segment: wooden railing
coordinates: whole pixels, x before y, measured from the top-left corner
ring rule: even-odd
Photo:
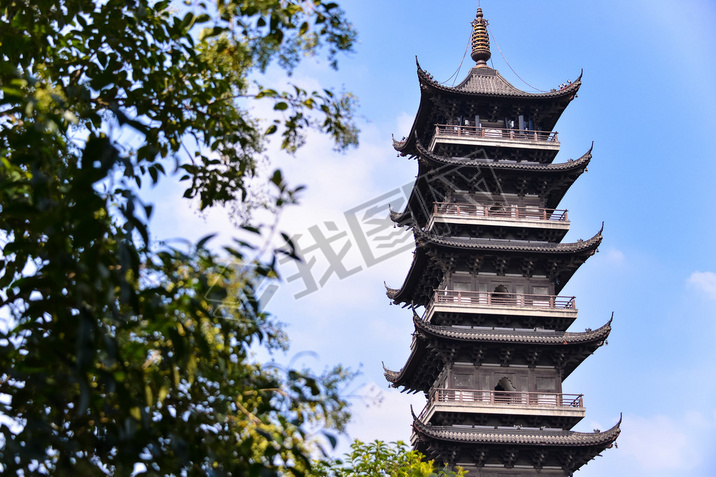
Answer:
[[[566,394],[543,392],[530,392],[483,390],[451,389],[436,389],[431,393],[429,401],[420,417],[425,417],[432,405],[441,403],[468,406],[472,405],[477,406],[488,404],[503,404],[521,406],[547,406],[563,408],[584,408],[583,394]]]
[[[435,140],[439,137],[457,137],[472,138],[501,139],[536,142],[543,142],[555,144],[559,144],[558,136],[558,132],[525,130],[519,129],[505,129],[484,127],[449,125],[440,124],[435,127]]]
[[[493,206],[465,203],[456,203],[438,202],[434,204],[433,210],[434,214],[439,214],[455,216],[508,219],[523,220],[534,220],[568,222],[568,210],[562,209],[550,209],[537,207],[510,205],[499,206],[491,205]]]
[[[576,310],[576,306],[575,297],[548,295],[495,292],[488,292],[445,290],[435,290],[432,304],[445,304],[465,306],[505,306],[527,308],[539,308]]]

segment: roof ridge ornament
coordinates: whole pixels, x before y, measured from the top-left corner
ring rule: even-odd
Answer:
[[[491,54],[489,42],[489,36],[487,30],[488,21],[484,19],[482,9],[478,6],[476,17],[471,23],[473,28],[471,37],[472,49],[471,57],[476,63],[476,67],[487,67],[487,60],[491,59]]]

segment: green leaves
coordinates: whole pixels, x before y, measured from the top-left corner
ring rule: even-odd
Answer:
[[[351,103],[328,91],[310,93],[297,88],[259,88],[249,81],[274,62],[290,71],[304,55],[326,53],[331,62],[338,51],[350,51],[355,35],[338,7],[319,1],[194,2],[178,10],[168,1],[43,1],[3,3],[0,13],[0,257],[0,305],[12,328],[0,336],[0,413],[14,424],[0,424],[0,471],[5,474],[129,475],[143,465],[152,475],[264,475],[268,473],[307,475],[311,449],[306,426],[324,425],[340,431],[349,417],[340,385],[352,375],[339,367],[323,374],[261,366],[250,354],[258,346],[283,350],[287,341],[279,324],[261,310],[255,292],[261,281],[275,279],[274,261],[245,263],[253,247],[240,239],[224,253],[242,261],[236,266],[207,249],[211,235],[183,250],[152,242],[152,205],[142,201],[142,184],[157,184],[174,171],[182,171],[186,198],[197,199],[201,209],[247,199],[268,136],[280,132],[285,150],[299,148],[308,127],[325,131],[343,148],[355,143]],[[270,177],[272,194],[265,206],[272,209],[294,201],[299,188],[290,187],[279,170]],[[267,129],[263,121],[250,115],[250,101],[272,101],[278,117]],[[258,233],[259,227],[247,223],[244,230]]]
[[[425,462],[422,455],[416,451],[408,450],[408,446],[402,441],[388,443],[378,440],[367,444],[357,440],[351,444],[351,451],[346,454],[344,461],[325,461],[319,462],[312,476],[317,477],[349,477],[372,476],[411,477],[461,477],[466,474],[459,466],[456,473],[447,469],[440,470],[436,469],[432,461]]]
[[[336,145],[336,150],[344,150],[349,147],[357,145],[358,139],[358,130],[353,124],[353,112],[356,106],[356,98],[348,93],[337,95],[329,90],[309,92],[295,85],[291,85],[293,91],[278,92],[272,89],[259,87],[259,91],[254,97],[258,99],[270,98],[274,100],[273,110],[284,112],[284,121],[275,120],[265,131],[266,136],[276,133],[279,127],[283,126],[281,147],[288,152],[292,153],[302,146],[305,140],[305,131],[309,129],[319,129],[333,137]]]

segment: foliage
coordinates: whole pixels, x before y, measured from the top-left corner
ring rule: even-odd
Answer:
[[[424,462],[422,455],[417,451],[408,449],[407,445],[400,441],[390,444],[378,440],[368,444],[357,440],[352,443],[350,452],[346,454],[345,462],[323,462],[316,466],[315,477],[349,477],[364,476],[377,477],[381,476],[402,477],[460,477],[466,475],[461,468],[456,473],[447,469],[436,470],[433,461]]]
[[[0,309],[6,325],[0,333],[0,465],[3,474],[126,475],[144,468],[147,475],[239,475],[304,474],[309,467],[311,432],[322,426],[341,430],[349,416],[339,390],[350,374],[339,367],[319,377],[303,371],[263,366],[251,357],[253,347],[280,348],[286,343],[276,321],[260,311],[254,295],[255,281],[276,275],[271,261],[242,269],[228,268],[206,245],[209,238],[183,250],[150,242],[152,206],[140,198],[142,183],[158,183],[175,171],[186,185],[184,197],[197,200],[202,209],[246,198],[268,136],[281,133],[284,150],[295,151],[308,127],[330,133],[339,148],[356,143],[356,131],[351,121],[353,98],[330,91],[309,92],[291,85],[275,90],[258,81],[272,63],[290,72],[304,55],[325,54],[335,66],[335,54],[351,49],[355,36],[338,5],[317,0],[221,0],[212,6],[200,1],[177,7],[164,0],[0,0]],[[277,170],[271,177],[273,207],[292,201],[293,193]],[[268,100],[280,116],[268,125],[251,115],[253,104]],[[249,243],[241,242],[227,252],[247,263],[252,252]],[[246,224],[246,231],[259,232],[257,227]]]

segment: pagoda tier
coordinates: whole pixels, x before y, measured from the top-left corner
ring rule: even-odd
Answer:
[[[387,296],[396,304],[419,306],[427,306],[433,298],[435,292],[443,282],[446,274],[457,271],[465,271],[477,276],[484,274],[498,277],[508,275],[529,278],[537,276],[548,279],[555,295],[560,292],[574,273],[589,257],[595,253],[602,240],[602,230],[589,240],[572,243],[540,243],[521,241],[488,240],[459,237],[441,237],[418,228],[413,228],[417,246],[411,267],[404,283],[400,289],[387,288]]]
[[[502,367],[519,366],[531,368],[544,367],[557,370],[559,377],[563,380],[590,355],[604,344],[611,331],[611,320],[599,329],[582,332],[572,332],[541,330],[513,330],[433,325],[422,320],[418,315],[414,314],[415,331],[410,355],[405,366],[398,373],[385,368],[385,377],[395,387],[400,387],[404,391],[428,393],[435,385],[442,372],[457,362],[479,366],[494,364]]]
[[[559,149],[559,141],[552,129],[567,106],[575,96],[581,85],[581,76],[566,88],[545,93],[527,93],[512,86],[495,70],[485,66],[472,68],[465,80],[455,87],[442,86],[418,65],[418,75],[421,91],[421,97],[417,115],[409,134],[404,140],[394,142],[395,149],[403,155],[417,155],[417,142],[431,145],[431,149],[444,155],[463,156],[462,151],[473,152],[476,147],[491,147],[500,149],[500,156],[520,161],[525,160],[548,163],[552,161]]]
[[[457,428],[453,426],[435,426],[427,425],[414,415],[412,442],[415,448],[437,463],[445,463],[451,466],[461,465],[469,471],[470,477],[491,477],[532,475],[571,476],[575,471],[614,444],[620,433],[621,418],[615,426],[604,432],[585,433],[562,430],[546,429],[500,429],[478,428]]]
[[[455,206],[462,205],[457,218],[450,219],[451,224],[472,224],[513,230],[518,234],[520,230],[528,229],[550,233],[551,242],[561,240],[568,229],[568,224],[565,212],[555,210],[569,188],[586,169],[592,157],[591,149],[579,159],[557,164],[520,163],[444,157],[433,154],[418,145],[420,153],[418,177],[405,209],[401,212],[391,212],[391,219],[401,225],[416,225],[426,227],[440,215],[449,215],[450,210],[459,211]]]

